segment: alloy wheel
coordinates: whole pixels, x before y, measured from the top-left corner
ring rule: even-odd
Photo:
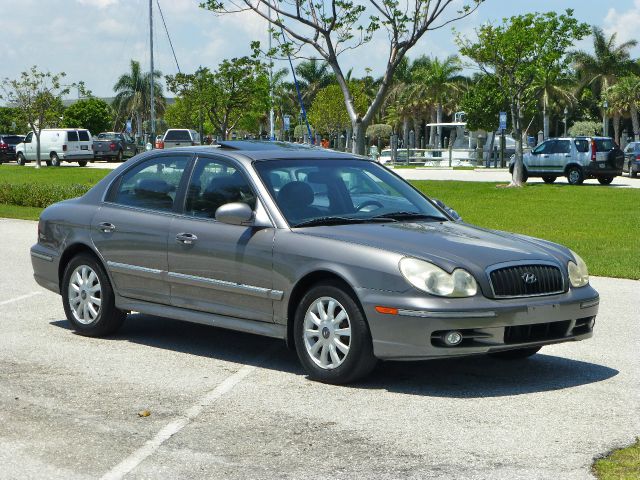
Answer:
[[[94,322],[100,313],[102,298],[102,288],[97,274],[92,268],[86,265],[80,265],[72,273],[69,281],[68,292],[68,300],[70,309],[75,319],[80,323],[84,325],[88,325]]]
[[[342,304],[332,297],[321,297],[312,303],[305,314],[303,334],[306,351],[310,359],[320,368],[328,370],[334,369],[342,365],[349,353],[351,341],[351,325],[349,316]]]

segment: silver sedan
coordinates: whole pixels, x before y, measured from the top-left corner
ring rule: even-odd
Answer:
[[[116,169],[84,196],[53,205],[43,212],[38,226],[38,241],[30,251],[37,283],[61,295],[67,318],[77,332],[95,337],[115,333],[131,310],[279,338],[295,349],[310,378],[326,382],[347,384],[368,374],[380,359],[409,360],[484,354],[515,360],[533,355],[544,345],[591,337],[599,304],[599,294],[590,286],[586,263],[568,248],[543,240],[466,225],[450,208],[428,198],[385,167],[357,156],[272,142],[228,142],[215,147],[192,147],[142,153]]]

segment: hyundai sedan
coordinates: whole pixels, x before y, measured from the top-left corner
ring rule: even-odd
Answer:
[[[599,303],[598,293],[590,286],[586,263],[567,247],[539,239],[464,224],[454,212],[420,192],[384,166],[354,155],[272,142],[226,142],[216,148],[198,146],[146,152],[121,165],[82,197],[54,204],[42,213],[38,227],[38,242],[30,250],[36,281],[42,286],[61,295],[66,316],[76,332],[94,337],[113,334],[131,311],[280,338],[296,351],[310,378],[331,383],[348,383],[368,375],[379,360],[413,360],[487,354],[508,360],[534,355],[544,345],[591,338]]]

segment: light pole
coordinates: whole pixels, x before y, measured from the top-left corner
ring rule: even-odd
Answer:
[[[566,106],[564,109],[564,135],[566,138],[567,134],[567,130],[568,114],[568,109]]]
[[[603,104],[603,136],[608,136],[608,129],[607,114],[607,110],[609,105],[607,100],[605,100]]]

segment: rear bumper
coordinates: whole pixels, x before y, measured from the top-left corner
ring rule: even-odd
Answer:
[[[620,176],[622,173],[622,167],[618,168],[610,168],[607,164],[606,168],[602,168],[602,163],[598,163],[594,162],[593,164],[590,164],[585,167],[585,174],[589,177],[595,178],[600,177],[611,177]]]
[[[82,151],[81,153],[63,152],[58,155],[60,159],[68,162],[85,161],[94,161],[94,154],[92,150],[87,151]]]
[[[587,286],[558,295],[504,300],[492,300],[480,296],[462,299],[446,299],[415,295],[410,297],[395,295],[389,292],[362,290],[358,292],[371,330],[375,356],[381,359],[410,360],[463,356],[587,339],[592,336],[595,319],[598,312],[599,296],[593,288]],[[453,330],[461,331],[464,340],[457,346],[446,346],[442,340],[444,333]],[[398,309],[398,315],[377,313],[375,306],[384,306]]]
[[[34,278],[39,285],[55,293],[60,293],[58,273],[59,262],[60,260],[58,253],[54,250],[50,249],[38,244],[31,247],[30,252],[34,274]]]

